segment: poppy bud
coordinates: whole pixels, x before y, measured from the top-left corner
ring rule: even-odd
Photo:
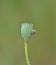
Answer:
[[[36,32],[37,31],[33,29],[33,24],[29,23],[23,23],[21,27],[21,32],[22,36],[24,39],[25,40],[26,40],[32,36],[32,34],[35,34]]]

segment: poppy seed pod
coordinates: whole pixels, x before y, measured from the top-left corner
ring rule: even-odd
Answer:
[[[21,34],[24,39],[25,40],[26,40],[32,36],[32,32],[34,28],[33,24],[29,23],[23,23],[21,27]],[[33,33],[35,33],[34,31]]]

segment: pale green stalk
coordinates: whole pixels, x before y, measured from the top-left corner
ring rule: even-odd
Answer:
[[[28,56],[28,52],[27,45],[27,41],[25,40],[24,46],[25,50],[25,54],[26,60],[27,65],[31,65],[30,64]]]

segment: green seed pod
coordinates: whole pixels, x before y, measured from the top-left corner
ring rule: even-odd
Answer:
[[[31,37],[33,28],[33,24],[29,23],[23,23],[21,27],[21,32],[22,36],[24,39],[25,40],[26,40]]]

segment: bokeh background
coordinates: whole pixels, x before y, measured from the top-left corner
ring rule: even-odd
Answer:
[[[31,39],[28,40],[28,45],[29,57],[31,65],[56,65],[56,0],[0,0],[0,65],[26,65],[25,57],[24,52],[24,41],[22,37],[21,38],[20,28],[22,23],[26,22],[33,23],[35,26],[35,28],[37,31],[36,35],[32,36]]]

